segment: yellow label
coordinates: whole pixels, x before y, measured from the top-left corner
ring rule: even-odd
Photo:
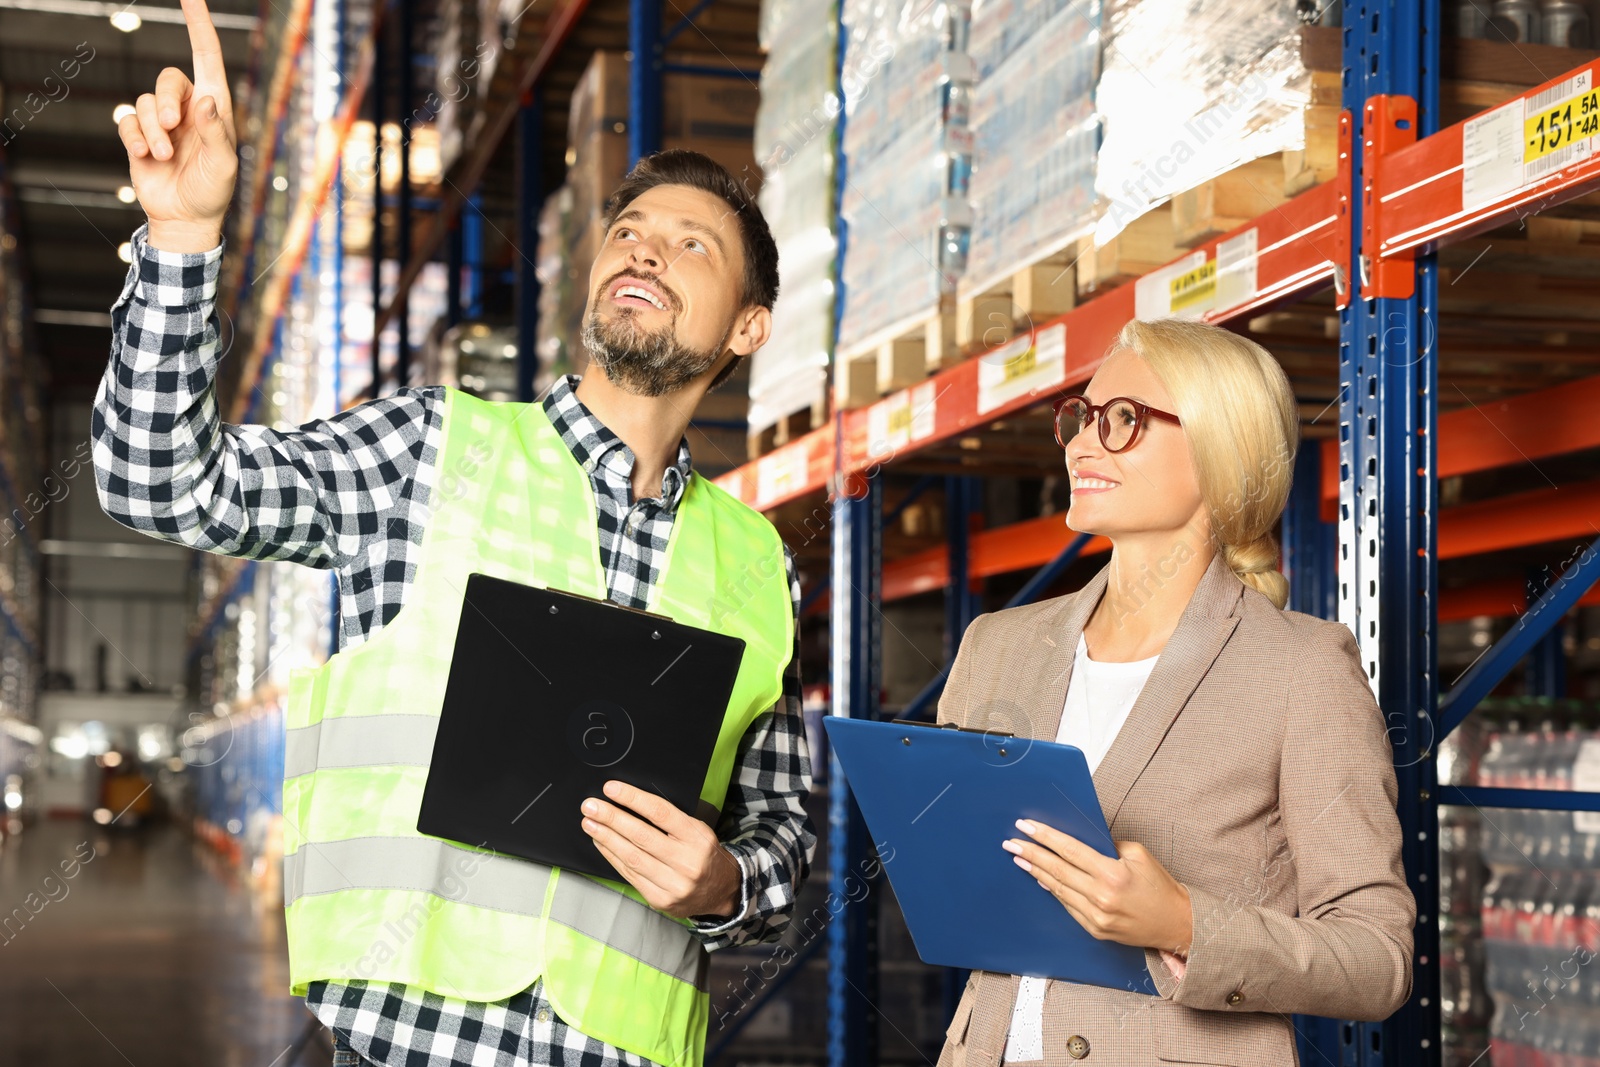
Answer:
[[[1037,367],[1036,350],[1034,346],[1030,346],[1025,350],[1007,360],[1003,366],[1004,373],[1002,382],[1009,382],[1021,377],[1033,371]]]
[[[1588,139],[1600,132],[1600,91],[1591,91],[1559,101],[1524,120],[1524,164],[1529,163],[1567,147],[1571,143]]]
[[[888,430],[890,435],[905,434],[909,435],[912,419],[912,411],[909,403],[893,407],[888,414]]]
[[[1215,296],[1217,267],[1216,259],[1210,259],[1196,268],[1173,277],[1169,283],[1171,311],[1178,312]]]

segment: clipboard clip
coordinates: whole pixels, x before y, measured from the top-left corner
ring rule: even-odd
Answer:
[[[612,600],[597,598],[554,587],[546,587],[549,591],[617,609],[634,613],[650,618],[674,624],[674,619],[669,616],[626,605],[619,604]]]
[[[1013,732],[1000,730],[971,728],[959,726],[953,723],[929,723],[917,720],[895,718],[890,720],[891,724],[896,724],[980,734],[988,736],[1011,738],[1016,736]]]

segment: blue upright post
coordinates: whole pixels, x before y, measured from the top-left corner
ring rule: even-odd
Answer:
[[[540,284],[532,262],[538,244],[537,223],[543,200],[541,173],[541,138],[544,112],[542,90],[537,85],[523,99],[518,113],[516,222],[517,246],[525,251],[516,260],[517,298],[517,380],[519,401],[533,401],[537,364],[536,343]]]
[[[976,477],[954,475],[945,477],[945,501],[949,582],[946,592],[946,619],[944,647],[946,671],[952,666],[967,628],[982,608],[982,597],[971,592],[970,567],[970,545],[973,515],[980,513],[983,482]],[[941,987],[945,1020],[953,1017],[970,972],[963,968],[950,967],[944,970]]]
[[[1417,901],[1411,998],[1387,1021],[1342,1026],[1356,1041],[1340,1050],[1346,1064],[1433,1067],[1441,1063],[1438,941],[1438,819],[1435,757],[1437,688],[1437,256],[1417,255],[1414,264],[1386,273],[1362,238],[1364,182],[1370,168],[1381,163],[1384,144],[1429,136],[1438,129],[1439,0],[1397,5],[1377,0],[1350,0],[1344,8],[1344,105],[1354,117],[1353,145],[1377,144],[1354,151],[1351,214],[1355,263],[1344,265],[1353,297],[1340,315],[1340,500],[1339,617],[1355,634],[1362,662],[1372,680],[1393,747],[1405,873]],[[1398,109],[1376,111],[1369,129],[1362,113],[1367,100],[1382,95],[1415,100],[1415,120]]]
[[[829,899],[844,902],[828,926],[828,1067],[870,1067],[877,1064],[877,893],[872,885],[862,891],[869,853],[866,827],[836,756],[830,753],[828,854]],[[882,515],[881,476],[854,479],[854,498],[841,487],[832,504],[831,683],[835,714],[860,719],[877,719],[879,710],[881,630],[879,622],[882,552]]]
[[[1564,642],[1564,628],[1559,619],[1552,623],[1549,629],[1528,654],[1526,664],[1527,693],[1531,696],[1562,698],[1567,695],[1567,684]],[[1531,605],[1548,590],[1551,580],[1551,573],[1546,568],[1530,568],[1527,578],[1527,601]]]
[[[483,311],[482,303],[484,283],[483,244],[483,218],[481,210],[481,193],[474,191],[466,197],[460,216],[463,242],[463,257],[466,268],[465,316],[470,320],[482,319]]]
[[[398,0],[400,11],[399,27],[400,43],[399,72],[400,158],[396,237],[397,278],[403,277],[407,269],[411,252],[412,190],[410,162],[414,103],[414,16],[415,0]],[[398,389],[410,385],[409,289],[398,294],[395,318],[398,335],[396,379]]]
[[[447,271],[447,286],[446,319],[447,326],[454,326],[462,320],[462,292],[463,240],[461,219],[459,214],[448,229],[446,241]]]
[[[1336,617],[1337,525],[1321,518],[1321,442],[1313,440],[1302,444],[1298,452],[1288,505],[1284,511],[1282,544],[1283,568],[1290,585],[1289,609],[1327,619]]]
[[[344,257],[345,189],[342,159],[335,166],[331,195],[333,212],[332,269],[333,298],[331,308],[333,350],[331,356],[332,362],[333,402],[336,413],[344,400],[343,363]],[[346,69],[348,48],[345,40],[347,29],[347,10],[345,0],[335,1],[335,56],[340,72]],[[342,111],[348,101],[347,84],[341,75],[338,91],[338,108]],[[335,584],[334,630],[337,634],[337,574],[331,574],[329,580]]]
[[[630,167],[642,157],[658,150],[661,146],[663,123],[663,57],[661,0],[629,0],[629,45],[633,57],[631,66],[628,133]]]
[[[382,169],[383,153],[383,126],[385,119],[385,90],[387,50],[384,45],[385,34],[380,31],[374,37],[374,55],[370,89],[374,138],[372,164],[372,221],[370,242],[371,262],[371,302],[375,328],[376,319],[383,307],[382,267],[384,248]],[[382,396],[381,338],[374,327],[370,352],[371,378],[370,396],[374,398]]]
[[[830,891],[845,902],[841,916],[830,924],[828,942],[827,1067],[868,1067],[877,1063],[877,891],[869,891],[856,901],[849,894],[852,865],[865,860],[868,836],[838,760],[830,751],[828,857]],[[844,478],[834,480],[831,576],[831,687],[835,714],[869,719],[878,717],[881,634],[877,604],[881,601],[881,475],[867,480],[865,494],[851,500],[844,490]],[[839,236],[835,251],[835,280],[841,279],[847,232],[839,213],[845,179],[845,159],[837,158],[833,206]],[[839,4],[833,13],[838,22],[837,74],[842,76],[847,36]],[[833,338],[835,350],[844,303],[843,288],[838,286],[833,302]],[[847,113],[840,106],[836,123],[841,144]],[[842,434],[842,420],[835,415],[835,433]]]
[[[981,596],[972,593],[970,587],[970,539],[973,516],[981,512],[983,481],[971,476],[947,476],[945,480],[949,584],[946,597],[945,663],[952,663],[966,628],[981,610]]]

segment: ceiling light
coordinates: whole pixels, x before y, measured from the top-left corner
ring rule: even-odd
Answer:
[[[116,195],[121,202],[129,204],[133,203],[137,198],[136,192],[131,185],[123,185],[118,188]]]
[[[126,116],[136,114],[136,110],[134,106],[130,104],[124,103],[116,106],[113,112],[113,120],[115,124],[119,124]]]
[[[279,175],[273,178],[272,184],[274,189],[280,192],[286,191],[288,187],[288,179],[283,175]]]
[[[124,241],[118,247],[117,252],[120,259],[125,263],[132,264],[131,242]]]
[[[124,9],[115,13],[109,18],[113,27],[125,33],[130,33],[140,28],[142,21],[141,16],[130,10]]]

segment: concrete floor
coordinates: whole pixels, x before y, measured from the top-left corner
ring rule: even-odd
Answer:
[[[133,832],[111,832],[87,822],[54,820],[38,823],[0,845],[0,1067],[288,1067],[288,1050],[311,1018],[300,999],[289,997],[282,908],[256,899],[235,870],[173,826],[152,826]],[[325,1041],[320,1034],[296,1060],[298,1067],[319,1067],[330,1062]]]

